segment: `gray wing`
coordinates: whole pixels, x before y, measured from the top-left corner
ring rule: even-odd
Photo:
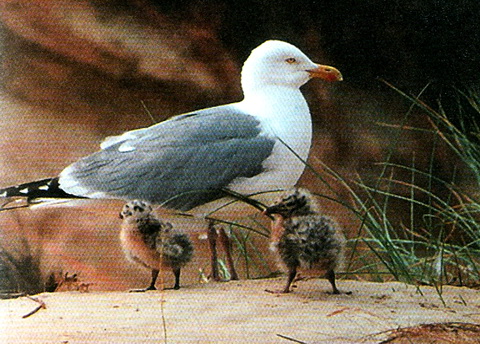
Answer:
[[[187,210],[224,196],[221,190],[238,177],[252,177],[264,171],[261,163],[272,153],[275,140],[262,133],[259,121],[252,116],[241,112],[231,105],[226,105],[176,117],[148,128],[131,131],[120,136],[109,138],[102,145],[103,149],[72,164],[61,173],[59,181],[61,189],[77,196],[105,198],[139,199],[181,210]]]

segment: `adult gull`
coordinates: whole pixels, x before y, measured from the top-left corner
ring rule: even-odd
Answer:
[[[309,108],[299,88],[312,78],[318,77],[328,81],[342,81],[341,73],[333,67],[313,63],[302,51],[288,43],[270,39],[253,50],[242,68],[241,80],[244,97],[242,101],[183,114],[152,126],[127,132],[121,135],[107,138],[101,145],[99,151],[81,159],[64,169],[58,177],[45,179],[0,190],[0,197],[23,196],[29,198],[66,198],[70,197],[136,199],[183,211],[199,209],[202,205],[227,196],[226,189],[245,196],[271,190],[291,188],[298,181],[304,169],[304,160],[308,158],[312,137],[312,124]]]
[[[58,177],[45,179],[0,190],[0,197],[23,196],[29,198],[113,198],[144,201],[183,211],[189,210],[203,215],[219,205],[212,200],[221,202],[233,194],[245,196],[294,186],[303,172],[310,148],[312,137],[312,125],[309,108],[299,88],[310,79],[317,77],[329,81],[342,81],[341,73],[333,67],[315,64],[299,49],[286,42],[270,40],[255,48],[243,65],[241,77],[244,99],[239,102],[192,112],[177,116],[150,127],[127,132],[121,135],[107,138],[101,145],[101,150],[75,162],[63,170]],[[216,240],[218,234],[227,254],[227,260],[232,279],[238,278],[233,265],[228,237],[223,229],[216,230],[214,223],[210,221],[208,234],[211,251],[212,278],[219,279],[216,257]]]

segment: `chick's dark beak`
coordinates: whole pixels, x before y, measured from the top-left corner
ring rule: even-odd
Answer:
[[[272,205],[274,206],[267,207],[263,212],[264,215],[267,215],[278,214],[281,209],[281,207],[277,205]]]

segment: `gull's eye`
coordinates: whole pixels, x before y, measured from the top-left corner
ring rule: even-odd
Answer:
[[[284,61],[290,64],[296,63],[296,59],[294,58],[288,58]]]

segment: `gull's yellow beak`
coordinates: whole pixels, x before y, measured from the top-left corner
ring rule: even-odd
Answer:
[[[343,79],[341,72],[337,69],[333,67],[325,65],[317,65],[317,67],[306,71],[310,74],[311,79],[312,78],[320,78],[330,82],[337,81],[342,81]]]

